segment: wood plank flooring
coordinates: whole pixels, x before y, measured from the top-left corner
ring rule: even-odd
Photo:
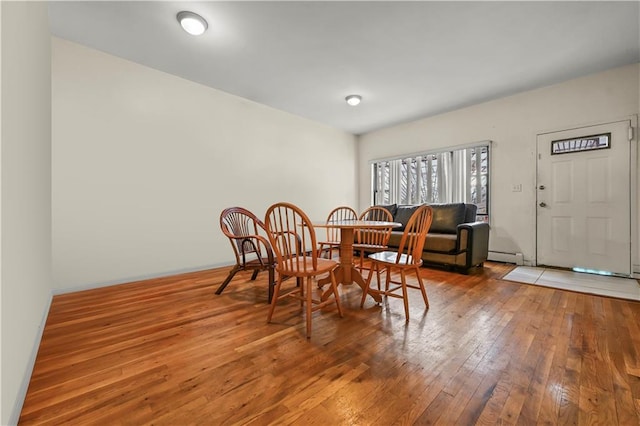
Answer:
[[[345,316],[341,319],[332,307],[314,314],[312,338],[306,340],[304,314],[295,300],[281,302],[275,310],[274,323],[267,324],[266,272],[252,283],[249,273],[239,273],[221,296],[213,293],[230,268],[218,269],[62,295],[54,297],[19,424],[181,425],[262,424],[376,425],[409,424],[575,424],[640,425],[640,303],[521,284],[500,280],[513,266],[488,262],[485,267],[467,275],[423,268],[431,308],[427,311],[417,290],[410,290],[411,320],[406,324],[401,299],[391,299],[378,306],[370,298],[360,310],[360,289],[356,286],[340,287]]]

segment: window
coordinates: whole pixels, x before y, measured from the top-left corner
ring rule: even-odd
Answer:
[[[607,133],[605,134],[582,137],[577,139],[568,139],[552,141],[551,155],[563,154],[565,153],[585,151],[610,148],[610,143],[611,133]]]
[[[489,221],[489,163],[490,141],[476,145],[431,152],[399,158],[376,161],[372,163],[372,204],[394,204],[448,203],[461,202],[476,204],[478,220]]]

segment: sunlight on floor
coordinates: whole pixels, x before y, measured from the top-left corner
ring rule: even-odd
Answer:
[[[553,269],[523,266],[519,266],[502,278],[506,280],[555,288],[579,292],[639,301],[640,301],[640,286],[637,280],[623,278],[582,273]]]

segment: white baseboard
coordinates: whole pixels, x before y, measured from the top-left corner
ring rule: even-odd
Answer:
[[[64,288],[57,288],[53,290],[53,296],[58,295],[75,292],[94,289],[111,286],[123,284],[151,279],[164,277],[186,273],[195,272],[233,265],[233,263],[225,263],[223,264],[212,264],[176,270],[166,271],[144,275],[127,277],[116,280],[103,282],[89,283],[84,285]]]

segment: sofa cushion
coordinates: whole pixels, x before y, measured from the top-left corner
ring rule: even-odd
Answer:
[[[443,253],[452,253],[456,251],[457,235],[454,234],[428,233],[426,238],[424,247],[424,251],[438,252]],[[394,230],[389,238],[388,245],[391,250],[397,249],[404,233]]]
[[[393,217],[395,217],[397,210],[397,204],[393,204],[389,205],[377,205],[377,207],[381,207],[384,208],[390,212]]]
[[[433,218],[429,233],[439,233],[456,234],[458,225],[465,222],[465,203],[452,203],[450,204],[432,204],[431,206],[433,210]]]
[[[456,248],[457,238],[457,234],[428,233],[425,241],[424,250],[427,251],[447,253],[455,252]]]
[[[477,205],[473,204],[465,204],[465,216],[464,223],[471,223],[476,221],[477,213]]]
[[[394,222],[402,223],[402,226],[397,228],[392,229],[395,231],[404,231],[405,228],[410,218],[413,214],[420,206],[418,205],[398,205],[396,213],[394,216]]]

